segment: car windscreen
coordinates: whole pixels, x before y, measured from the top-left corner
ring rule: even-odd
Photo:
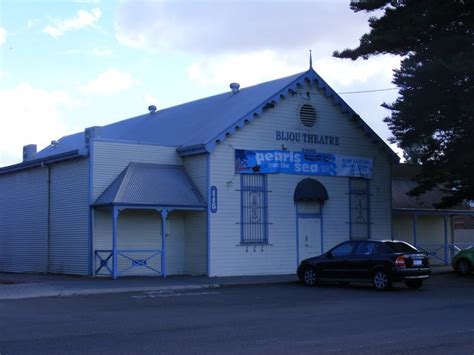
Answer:
[[[395,251],[395,252],[400,253],[405,253],[418,252],[418,250],[406,243],[400,242],[393,242],[389,241],[384,243],[387,245]]]

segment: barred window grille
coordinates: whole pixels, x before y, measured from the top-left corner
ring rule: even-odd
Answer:
[[[241,243],[254,245],[259,244],[268,244],[268,235],[267,230],[268,226],[267,219],[267,200],[266,175],[260,174],[241,174]]]
[[[351,239],[370,239],[370,189],[369,180],[358,178],[350,178],[349,186],[350,208],[350,235]]]

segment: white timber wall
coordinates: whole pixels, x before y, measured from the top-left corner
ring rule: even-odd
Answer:
[[[207,212],[194,212],[185,214],[185,270],[184,274],[197,275],[201,275],[206,273],[207,269]],[[184,167],[194,182],[205,201],[208,202],[208,154],[201,154],[197,155],[189,156],[183,158]]]
[[[89,271],[89,168],[88,159],[78,159],[52,165],[51,170],[50,222],[50,232],[48,254],[48,272],[55,273],[88,275]]]
[[[47,258],[48,208],[48,167],[23,170],[8,174],[0,175],[0,272],[47,272]]]
[[[161,164],[182,165],[182,161],[174,147],[168,147],[152,145],[134,144],[111,142],[97,140],[93,142],[93,160],[92,165],[93,177],[92,176],[93,185],[92,198],[94,202],[100,195],[131,162]]]
[[[252,149],[281,150],[283,143],[289,151],[300,151],[305,148],[327,153],[343,154],[371,158],[374,164],[373,177],[370,181],[371,238],[376,239],[389,239],[391,235],[391,224],[390,157],[378,146],[358,128],[354,122],[326,97],[313,87],[300,90],[312,92],[310,101],[302,99],[299,95],[288,97],[219,144],[211,155],[210,162],[210,185],[215,185],[218,189],[218,212],[210,215],[210,276],[294,273],[297,265],[296,246],[296,214],[293,195],[296,186],[303,178],[310,177],[320,181],[327,189],[330,198],[322,207],[324,252],[341,241],[349,239],[349,177],[338,177],[273,174],[268,175],[268,201],[269,245],[253,247],[240,246],[240,176],[235,173],[234,163],[235,157],[235,149]],[[340,145],[325,145],[296,142],[282,142],[275,139],[277,130],[324,135],[340,136]],[[317,111],[318,119],[314,127],[308,128],[302,125],[299,119],[299,107],[306,103],[311,103]]]
[[[124,254],[136,259],[145,259],[153,254],[152,250],[161,250],[162,245],[161,234],[161,225],[162,221],[159,213],[155,211],[137,210],[125,210],[119,213],[117,236],[117,246],[118,250],[128,250]],[[185,212],[172,212],[168,215],[166,240],[167,258],[166,266],[168,275],[181,274],[185,274],[185,227],[184,222],[185,216]],[[96,232],[102,236],[107,236],[107,238],[96,239],[94,245],[95,250],[112,250],[112,216],[110,211],[102,211],[98,210],[95,215],[96,225]],[[155,275],[154,271],[144,268],[133,268],[126,273],[129,275]],[[119,255],[118,260],[118,266],[119,272],[131,266],[131,260]],[[157,255],[148,261],[148,265],[158,270],[161,270],[161,255]],[[104,274],[103,269],[99,274]],[[132,253],[130,250],[136,250]],[[147,252],[140,252],[147,250]]]

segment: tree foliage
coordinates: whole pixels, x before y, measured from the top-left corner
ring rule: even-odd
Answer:
[[[384,103],[383,106],[391,110],[391,115],[385,119],[393,135],[392,142],[396,142],[404,150],[407,160],[420,164],[421,172],[417,179],[419,184],[410,194],[418,195],[438,185],[450,193],[438,207],[448,207],[466,200],[474,200],[474,17],[473,12],[474,0],[362,0],[350,2],[353,11],[376,11],[380,17],[370,17],[369,24],[371,29],[369,33],[363,35],[357,48],[334,52],[334,57],[356,59],[361,58],[368,59],[371,55],[392,54],[403,56],[400,68],[394,71],[393,83],[399,88],[399,98],[391,104]]]

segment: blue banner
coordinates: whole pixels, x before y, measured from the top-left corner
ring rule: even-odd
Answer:
[[[236,173],[245,174],[252,174],[256,173],[269,174],[281,173],[288,174],[315,175],[340,176],[360,177],[368,179],[372,177],[372,160],[366,158],[326,153],[317,152],[313,150],[307,150],[300,152],[294,152],[283,150],[235,150],[235,165]]]

